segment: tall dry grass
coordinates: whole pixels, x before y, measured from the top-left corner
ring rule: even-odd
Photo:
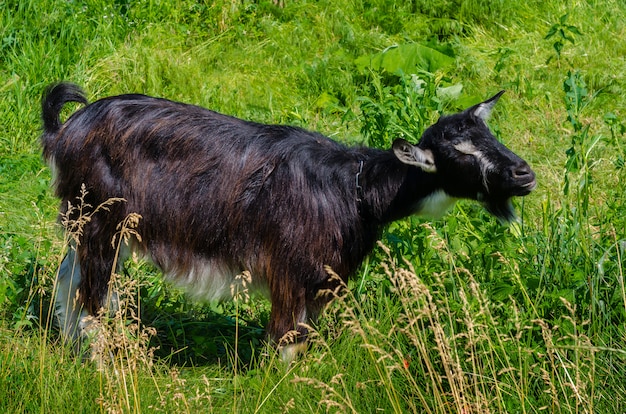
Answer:
[[[438,413],[573,412],[594,414],[599,397],[599,377],[596,367],[597,355],[602,352],[621,352],[603,348],[592,343],[582,329],[587,322],[578,319],[575,306],[563,299],[569,313],[554,324],[539,316],[534,309],[515,302],[512,298],[506,303],[497,303],[490,298],[472,273],[456,264],[455,256],[447,244],[430,225],[424,224],[430,231],[430,246],[437,250],[439,258],[449,264],[449,270],[433,275],[428,284],[415,271],[410,263],[395,263],[386,247],[380,246],[389,256],[384,266],[397,300],[397,318],[392,326],[381,325],[364,310],[362,302],[347,287],[335,293],[335,302],[329,308],[330,319],[339,321],[343,330],[356,339],[363,351],[358,353],[377,377],[370,379],[380,391],[381,407],[391,407],[394,412]],[[294,382],[307,384],[319,390],[320,404],[330,411],[360,412],[353,400],[360,391],[346,384],[342,361],[335,355],[338,351],[321,334],[311,336],[317,352],[307,357],[307,364],[333,366],[338,373],[325,382],[311,376],[297,375]],[[516,265],[503,257],[499,258],[514,269]]]

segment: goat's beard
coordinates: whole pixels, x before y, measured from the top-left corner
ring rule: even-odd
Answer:
[[[515,220],[517,216],[510,198],[504,198],[500,199],[488,199],[483,202],[483,204],[487,211],[496,217],[500,220],[505,223],[509,223]]]

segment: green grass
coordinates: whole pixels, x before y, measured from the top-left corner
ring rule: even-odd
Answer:
[[[0,412],[417,412],[622,413],[626,411],[626,291],[624,284],[626,237],[625,49],[624,3],[615,0],[555,2],[523,1],[288,1],[282,9],[267,1],[35,1],[0,1]],[[158,272],[144,263],[133,263],[119,281],[141,313],[141,323],[131,311],[102,320],[102,334],[93,341],[110,355],[105,363],[83,362],[61,343],[48,318],[55,270],[63,254],[63,237],[56,223],[57,203],[50,190],[50,172],[42,163],[38,143],[41,94],[45,85],[63,79],[81,84],[92,100],[117,93],[141,92],[197,104],[254,121],[293,124],[320,131],[342,142],[384,146],[400,134],[413,140],[442,112],[452,112],[506,89],[490,123],[499,138],[531,163],[538,176],[539,189],[516,204],[523,220],[504,228],[474,203],[462,202],[446,217],[431,223],[413,217],[394,224],[344,293],[328,308],[314,334],[310,351],[287,368],[262,340],[269,307],[262,299],[225,304],[196,304],[158,279]],[[386,50],[387,61],[370,60]]]

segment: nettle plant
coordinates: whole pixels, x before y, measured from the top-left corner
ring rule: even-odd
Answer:
[[[576,26],[567,24],[568,14],[561,16],[558,22],[552,25],[544,38],[546,40],[552,40],[554,41],[553,45],[556,55],[557,62],[560,62],[563,49],[567,43],[574,44],[577,36],[582,36],[582,34]],[[555,56],[550,56],[546,63],[550,63]]]

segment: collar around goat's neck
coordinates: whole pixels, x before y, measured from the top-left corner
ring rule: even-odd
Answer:
[[[361,206],[363,199],[364,196],[362,184],[362,176],[364,163],[363,159],[359,160],[358,170],[355,176],[356,199],[359,211],[361,210]]]

